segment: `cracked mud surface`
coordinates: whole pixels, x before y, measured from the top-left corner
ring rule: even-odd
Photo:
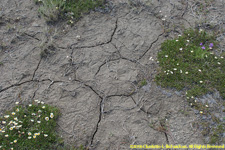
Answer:
[[[16,2],[12,0],[2,0],[0,8],[0,31],[1,43],[0,60],[5,65],[0,65],[0,113],[13,106],[15,101],[23,101],[27,103],[33,99],[37,99],[61,108],[62,115],[59,119],[58,126],[59,133],[64,137],[67,142],[77,145],[83,144],[91,149],[105,150],[128,149],[131,144],[181,144],[185,145],[192,144],[204,144],[200,131],[191,125],[198,119],[184,98],[184,92],[179,92],[158,87],[153,80],[157,70],[156,56],[162,42],[167,39],[182,34],[183,28],[195,27],[198,20],[203,18],[216,25],[214,30],[223,32],[217,37],[220,43],[220,52],[224,51],[224,19],[224,2],[219,0],[215,1],[210,8],[210,15],[196,15],[195,11],[197,4],[193,1],[162,1],[138,1],[114,0],[109,3],[114,6],[110,13],[93,12],[86,16],[71,27],[62,22],[55,25],[47,25],[44,20],[38,17],[37,7],[32,0],[27,0]],[[162,126],[161,119],[166,119],[168,131],[161,130]],[[39,57],[44,48],[50,53],[45,57]],[[144,78],[148,84],[141,87],[140,83]],[[189,116],[182,114],[181,110],[188,110]],[[202,28],[207,28],[207,23],[200,24]],[[222,11],[213,13],[215,7]],[[208,17],[214,15],[214,19]],[[163,17],[167,21],[162,21]],[[154,127],[149,126],[154,123]],[[153,62],[150,57],[154,58]]]

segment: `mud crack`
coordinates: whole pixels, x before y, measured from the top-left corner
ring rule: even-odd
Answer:
[[[87,84],[82,81],[75,79],[75,81],[80,83],[87,87],[91,90],[101,99],[100,103],[99,112],[100,110],[99,116],[98,123],[97,121],[96,127],[91,137],[90,142],[91,147],[93,145],[93,141],[96,134],[98,130],[99,124],[101,122],[102,114],[101,110],[102,108],[102,102],[104,101],[104,97],[99,94],[93,87]]]
[[[86,46],[83,46],[73,47],[78,49],[87,48],[91,48],[104,45],[107,44],[108,44],[112,41],[113,37],[114,36],[118,26],[118,17],[115,22],[115,26],[109,40],[98,44]],[[73,44],[69,47],[71,48],[76,44]]]
[[[164,32],[160,34],[159,34],[156,39],[157,40],[155,40],[151,43],[149,47],[138,59],[138,60],[142,59],[147,52],[152,48],[153,44],[157,42],[159,39],[159,37],[163,35],[164,33]]]
[[[33,80],[35,76],[35,74],[39,67],[42,59],[40,59],[35,70],[34,71],[33,75],[31,80]]]

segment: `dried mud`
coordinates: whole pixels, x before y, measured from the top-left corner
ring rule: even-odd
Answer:
[[[224,27],[225,17],[224,1],[220,0],[214,1],[206,8],[210,11],[206,14],[199,12],[197,1],[175,0],[144,1],[118,0],[110,1],[105,9],[98,9],[83,17],[72,27],[61,21],[54,25],[48,25],[38,14],[38,8],[32,0],[15,1],[11,0],[1,0],[0,13],[0,40],[1,44],[0,61],[4,64],[0,66],[0,110],[1,114],[6,110],[13,106],[15,101],[21,101],[28,103],[35,98],[60,108],[62,114],[58,122],[58,130],[68,143],[75,145],[84,145],[94,150],[106,150],[129,149],[130,144],[152,144],[156,145],[167,144],[204,144],[204,138],[198,128],[192,125],[198,118],[193,110],[185,100],[185,93],[159,87],[153,80],[158,66],[156,59],[157,53],[160,49],[160,44],[165,40],[181,34],[184,28],[195,27],[219,32],[218,37],[220,44],[218,53],[224,52]],[[168,125],[167,131],[163,130],[163,122]],[[148,82],[145,86],[140,84],[144,79]],[[189,113],[183,115],[182,110]]]

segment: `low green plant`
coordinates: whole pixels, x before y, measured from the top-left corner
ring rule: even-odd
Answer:
[[[212,134],[211,132],[209,144],[217,144],[224,143],[225,142],[225,138],[223,136],[225,129],[225,123],[223,123],[219,124],[215,129],[214,127]],[[221,137],[222,135],[222,139]]]
[[[158,59],[160,68],[158,73],[156,76],[156,82],[160,85],[164,87],[168,87],[175,88],[178,90],[186,89],[187,99],[191,99],[194,100],[193,96],[194,97],[200,96],[209,92],[213,92],[215,89],[219,91],[222,97],[225,98],[225,85],[224,87],[225,79],[225,60],[223,56],[219,56],[214,54],[212,50],[217,48],[217,43],[215,39],[215,36],[207,34],[205,31],[189,29],[190,30],[185,31],[183,35],[177,38],[163,42],[161,46],[161,50],[158,54],[157,59]]]
[[[25,150],[32,149],[44,150],[49,149],[56,149],[55,145],[57,145],[57,141],[61,140],[57,134],[55,130],[56,126],[56,121],[60,114],[59,109],[44,103],[38,100],[34,100],[31,104],[27,105],[28,106],[20,105],[17,101],[15,107],[10,111],[6,112],[3,117],[0,118],[0,149],[6,150],[11,149]]]
[[[39,11],[46,20],[46,21],[50,22],[54,21],[53,22],[58,20],[60,16],[65,10],[65,1],[63,0],[43,0],[39,1],[40,4]]]
[[[143,79],[140,83],[140,85],[141,87],[147,85],[147,83],[146,79]]]
[[[71,24],[73,24],[73,19],[78,19],[82,14],[87,13],[91,10],[95,8],[95,7],[102,6],[103,3],[104,5],[105,0],[35,0],[36,4],[38,4],[40,5],[39,12],[44,16],[46,20],[50,22],[53,21],[57,21],[60,17],[63,18],[67,18],[69,19],[68,23]]]

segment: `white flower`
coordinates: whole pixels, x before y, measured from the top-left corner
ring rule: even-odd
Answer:
[[[16,129],[18,129],[22,127],[22,125],[18,125],[20,126],[16,126]]]
[[[24,117],[27,117],[25,114]]]
[[[33,137],[29,136],[28,139],[31,139]]]
[[[204,111],[200,111],[201,115],[203,112]]]
[[[176,40],[177,43],[179,40]]]
[[[182,70],[180,70],[180,73],[182,73]]]
[[[201,72],[201,69],[198,69],[199,72]]]
[[[171,74],[174,74],[172,73],[174,72],[170,71]]]
[[[166,71],[163,72],[166,73]]]
[[[199,33],[203,32],[203,29],[199,29]]]
[[[50,118],[53,118],[54,116],[54,114],[52,113],[50,113]]]
[[[20,104],[18,103],[20,102],[15,102],[16,105]]]
[[[188,74],[188,72],[185,72],[185,74]]]
[[[35,139],[36,137],[34,134],[33,138]]]
[[[5,115],[4,118],[9,118],[9,115]]]
[[[2,124],[6,124],[6,121],[2,121]]]
[[[33,116],[37,114],[33,113],[32,113]]]
[[[6,134],[5,137],[8,137],[8,134]]]
[[[34,120],[32,119],[29,121],[34,122]]]
[[[13,119],[16,121],[18,121],[18,118],[16,117]]]
[[[189,42],[189,40],[186,41]]]
[[[193,53],[193,50],[190,52]]]
[[[177,68],[174,68],[174,70],[177,70]]]
[[[70,22],[72,25],[74,23],[71,19]]]
[[[45,107],[46,106],[42,106],[43,110]]]
[[[17,140],[12,141],[15,143],[17,143]]]
[[[222,63],[218,62],[219,65]]]
[[[162,21],[165,21],[165,18],[162,18]]]
[[[31,105],[33,104],[29,104],[29,107],[33,106]]]
[[[208,107],[210,106],[206,105],[204,106]]]
[[[182,35],[177,35],[180,37]]]
[[[206,58],[209,56],[205,55]]]
[[[221,56],[222,59],[225,57]]]
[[[37,134],[39,133],[34,133],[35,136],[39,135]]]
[[[178,49],[181,51],[184,49],[182,48]]]
[[[191,96],[192,99],[195,97]]]
[[[214,58],[217,59],[216,55]]]
[[[43,112],[41,111],[43,110],[38,110],[39,113]]]
[[[44,137],[47,137],[49,135],[45,134],[44,133]]]
[[[14,115],[17,113],[13,112],[10,114]]]
[[[16,112],[19,112],[19,108],[18,109],[17,107]]]
[[[45,117],[45,120],[48,121],[49,119],[49,117]]]
[[[165,55],[166,59],[168,56],[169,55]]]
[[[18,123],[14,122],[13,123],[14,125],[18,125]],[[14,117],[14,119],[15,119],[15,118]]]
[[[37,123],[41,123],[41,121],[37,121]]]
[[[201,83],[203,83],[203,81],[198,81]]]
[[[180,63],[177,63],[177,67],[179,64]]]
[[[43,100],[41,103],[42,104],[44,104]]]
[[[30,132],[28,132],[29,137],[31,135],[33,134]]]
[[[189,104],[192,106],[192,103]]]
[[[14,122],[11,120],[8,125],[12,124]]]

